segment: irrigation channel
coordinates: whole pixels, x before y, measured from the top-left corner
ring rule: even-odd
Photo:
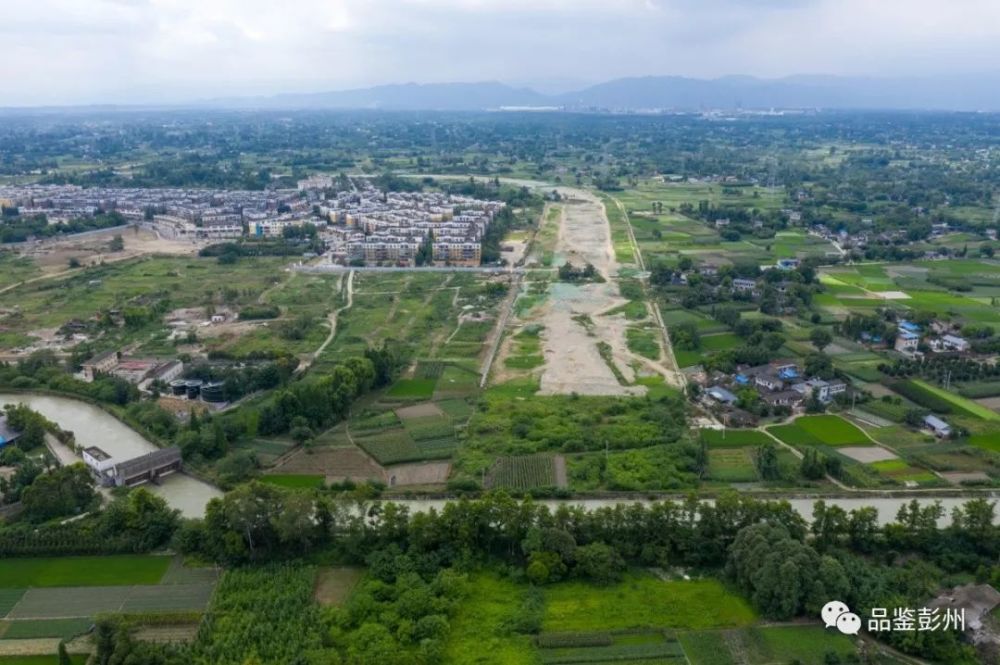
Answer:
[[[74,433],[77,444],[84,448],[96,445],[114,458],[129,459],[157,450],[155,445],[105,411],[89,403],[64,397],[27,394],[0,394],[0,407],[14,403],[21,403],[40,413],[63,429]],[[164,498],[170,506],[179,510],[186,517],[201,517],[209,500],[223,494],[216,487],[183,473],[174,473],[162,479],[161,483],[144,485],[149,491]],[[50,437],[50,446],[57,449],[53,451],[64,462],[74,459],[82,461],[75,453]]]

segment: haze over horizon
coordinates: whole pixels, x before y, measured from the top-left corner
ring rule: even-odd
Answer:
[[[530,86],[544,93],[559,93],[622,77],[660,75],[712,78],[735,74],[775,79],[797,74],[878,77],[971,76],[995,68],[1000,59],[1000,3],[990,0],[711,0],[298,0],[278,4],[267,0],[91,0],[6,0],[0,30],[6,56],[0,62],[4,90],[2,106],[183,103],[214,98],[330,91],[404,82],[500,81]]]

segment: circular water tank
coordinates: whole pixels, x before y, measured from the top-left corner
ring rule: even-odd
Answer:
[[[171,391],[174,396],[181,396],[186,394],[187,390],[187,381],[182,379],[178,380],[173,380],[170,384]]]
[[[226,401],[224,395],[223,382],[212,382],[204,385],[201,390],[202,399],[207,402],[218,403]]]
[[[190,399],[197,399],[200,395],[201,390],[203,383],[201,380],[190,380],[186,382],[186,387],[187,397]]]

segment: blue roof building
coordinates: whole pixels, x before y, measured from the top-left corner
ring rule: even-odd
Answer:
[[[0,416],[0,450],[7,445],[12,443],[21,436],[21,433],[13,430],[9,425],[5,416]]]
[[[920,326],[912,322],[905,320],[899,321],[898,327],[901,329],[911,333],[919,333],[921,329]]]

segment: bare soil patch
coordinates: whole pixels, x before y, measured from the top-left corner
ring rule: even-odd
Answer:
[[[957,485],[969,481],[982,481],[986,482],[990,481],[989,475],[981,471],[974,472],[943,472],[938,474],[943,478],[949,482]]]
[[[439,461],[396,465],[385,469],[386,478],[390,487],[397,487],[421,485],[436,485],[446,483],[451,470],[451,463]]]
[[[352,567],[331,567],[329,568],[322,568],[318,571],[314,597],[319,604],[325,606],[342,606],[347,600],[353,590],[361,580],[364,574],[363,569]]]
[[[882,461],[897,459],[897,455],[886,449],[879,446],[870,446],[866,447],[842,447],[837,449],[838,452],[847,456],[861,463],[872,463]]]
[[[557,487],[562,488],[568,487],[568,483],[566,459],[563,455],[556,455],[553,459],[554,473]]]
[[[445,415],[435,403],[428,402],[395,409],[395,414],[402,420],[409,420],[426,417],[441,416]]]
[[[603,341],[610,345],[613,362],[628,383],[635,379],[625,334],[627,323],[623,316],[600,316],[626,302],[620,295],[617,280],[618,265],[615,260],[610,228],[603,205],[591,194],[580,190],[568,189],[560,192],[566,195],[557,246],[557,255],[579,267],[591,263],[606,282],[577,285],[557,283],[550,286],[549,299],[540,316],[539,322],[543,324],[542,345],[546,363],[542,372],[540,394],[635,395],[645,394],[646,388],[642,386],[623,386],[600,354],[597,344]],[[581,314],[589,317],[590,325],[586,326],[580,321]]]

